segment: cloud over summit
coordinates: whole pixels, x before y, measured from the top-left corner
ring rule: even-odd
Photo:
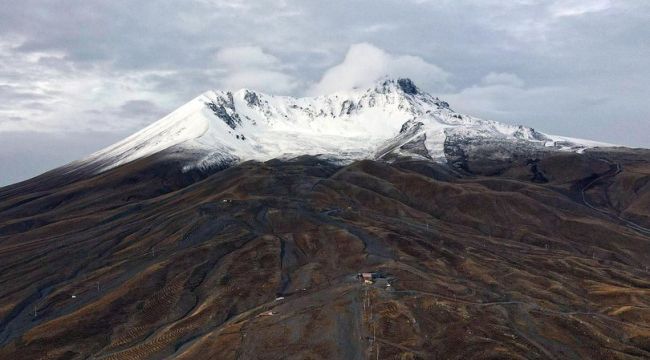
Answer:
[[[369,43],[359,43],[351,46],[341,63],[334,66],[327,70],[318,82],[310,87],[307,94],[316,95],[331,93],[336,91],[369,86],[383,76],[396,77],[409,77],[431,88],[438,90],[448,87],[447,80],[451,75],[433,63],[429,63],[420,57],[409,55],[393,55]]]

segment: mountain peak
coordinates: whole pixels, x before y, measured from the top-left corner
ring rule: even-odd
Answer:
[[[411,95],[417,95],[422,93],[410,78],[397,78],[386,76],[383,77],[377,81],[375,87],[374,86],[375,91],[382,93],[387,93],[395,91],[403,92],[404,94]]]
[[[401,78],[397,80],[398,84],[403,91],[407,94],[414,95],[419,93],[419,90],[411,80],[407,78]]]

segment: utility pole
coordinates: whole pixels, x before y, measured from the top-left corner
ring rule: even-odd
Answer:
[[[368,303],[367,307],[370,307],[370,298],[368,298],[368,287],[366,287],[366,298],[364,300]]]
[[[373,323],[373,344],[377,345],[376,344],[376,324]]]
[[[376,346],[376,360],[379,360],[379,344],[377,341]]]

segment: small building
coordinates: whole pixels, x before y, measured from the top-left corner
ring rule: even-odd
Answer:
[[[357,273],[357,278],[362,281],[366,284],[372,284],[375,277],[376,276],[372,273],[368,272]]]

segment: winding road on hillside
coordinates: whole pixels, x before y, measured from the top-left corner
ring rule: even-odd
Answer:
[[[610,165],[610,170],[596,177],[581,189],[581,195],[583,203],[588,207],[598,212],[616,220],[623,222],[625,226],[642,234],[650,236],[650,229],[631,221],[611,212],[595,206],[587,201],[586,191],[598,182],[608,178],[612,178],[622,172],[622,165],[619,163],[613,163],[603,159],[598,159]]]

